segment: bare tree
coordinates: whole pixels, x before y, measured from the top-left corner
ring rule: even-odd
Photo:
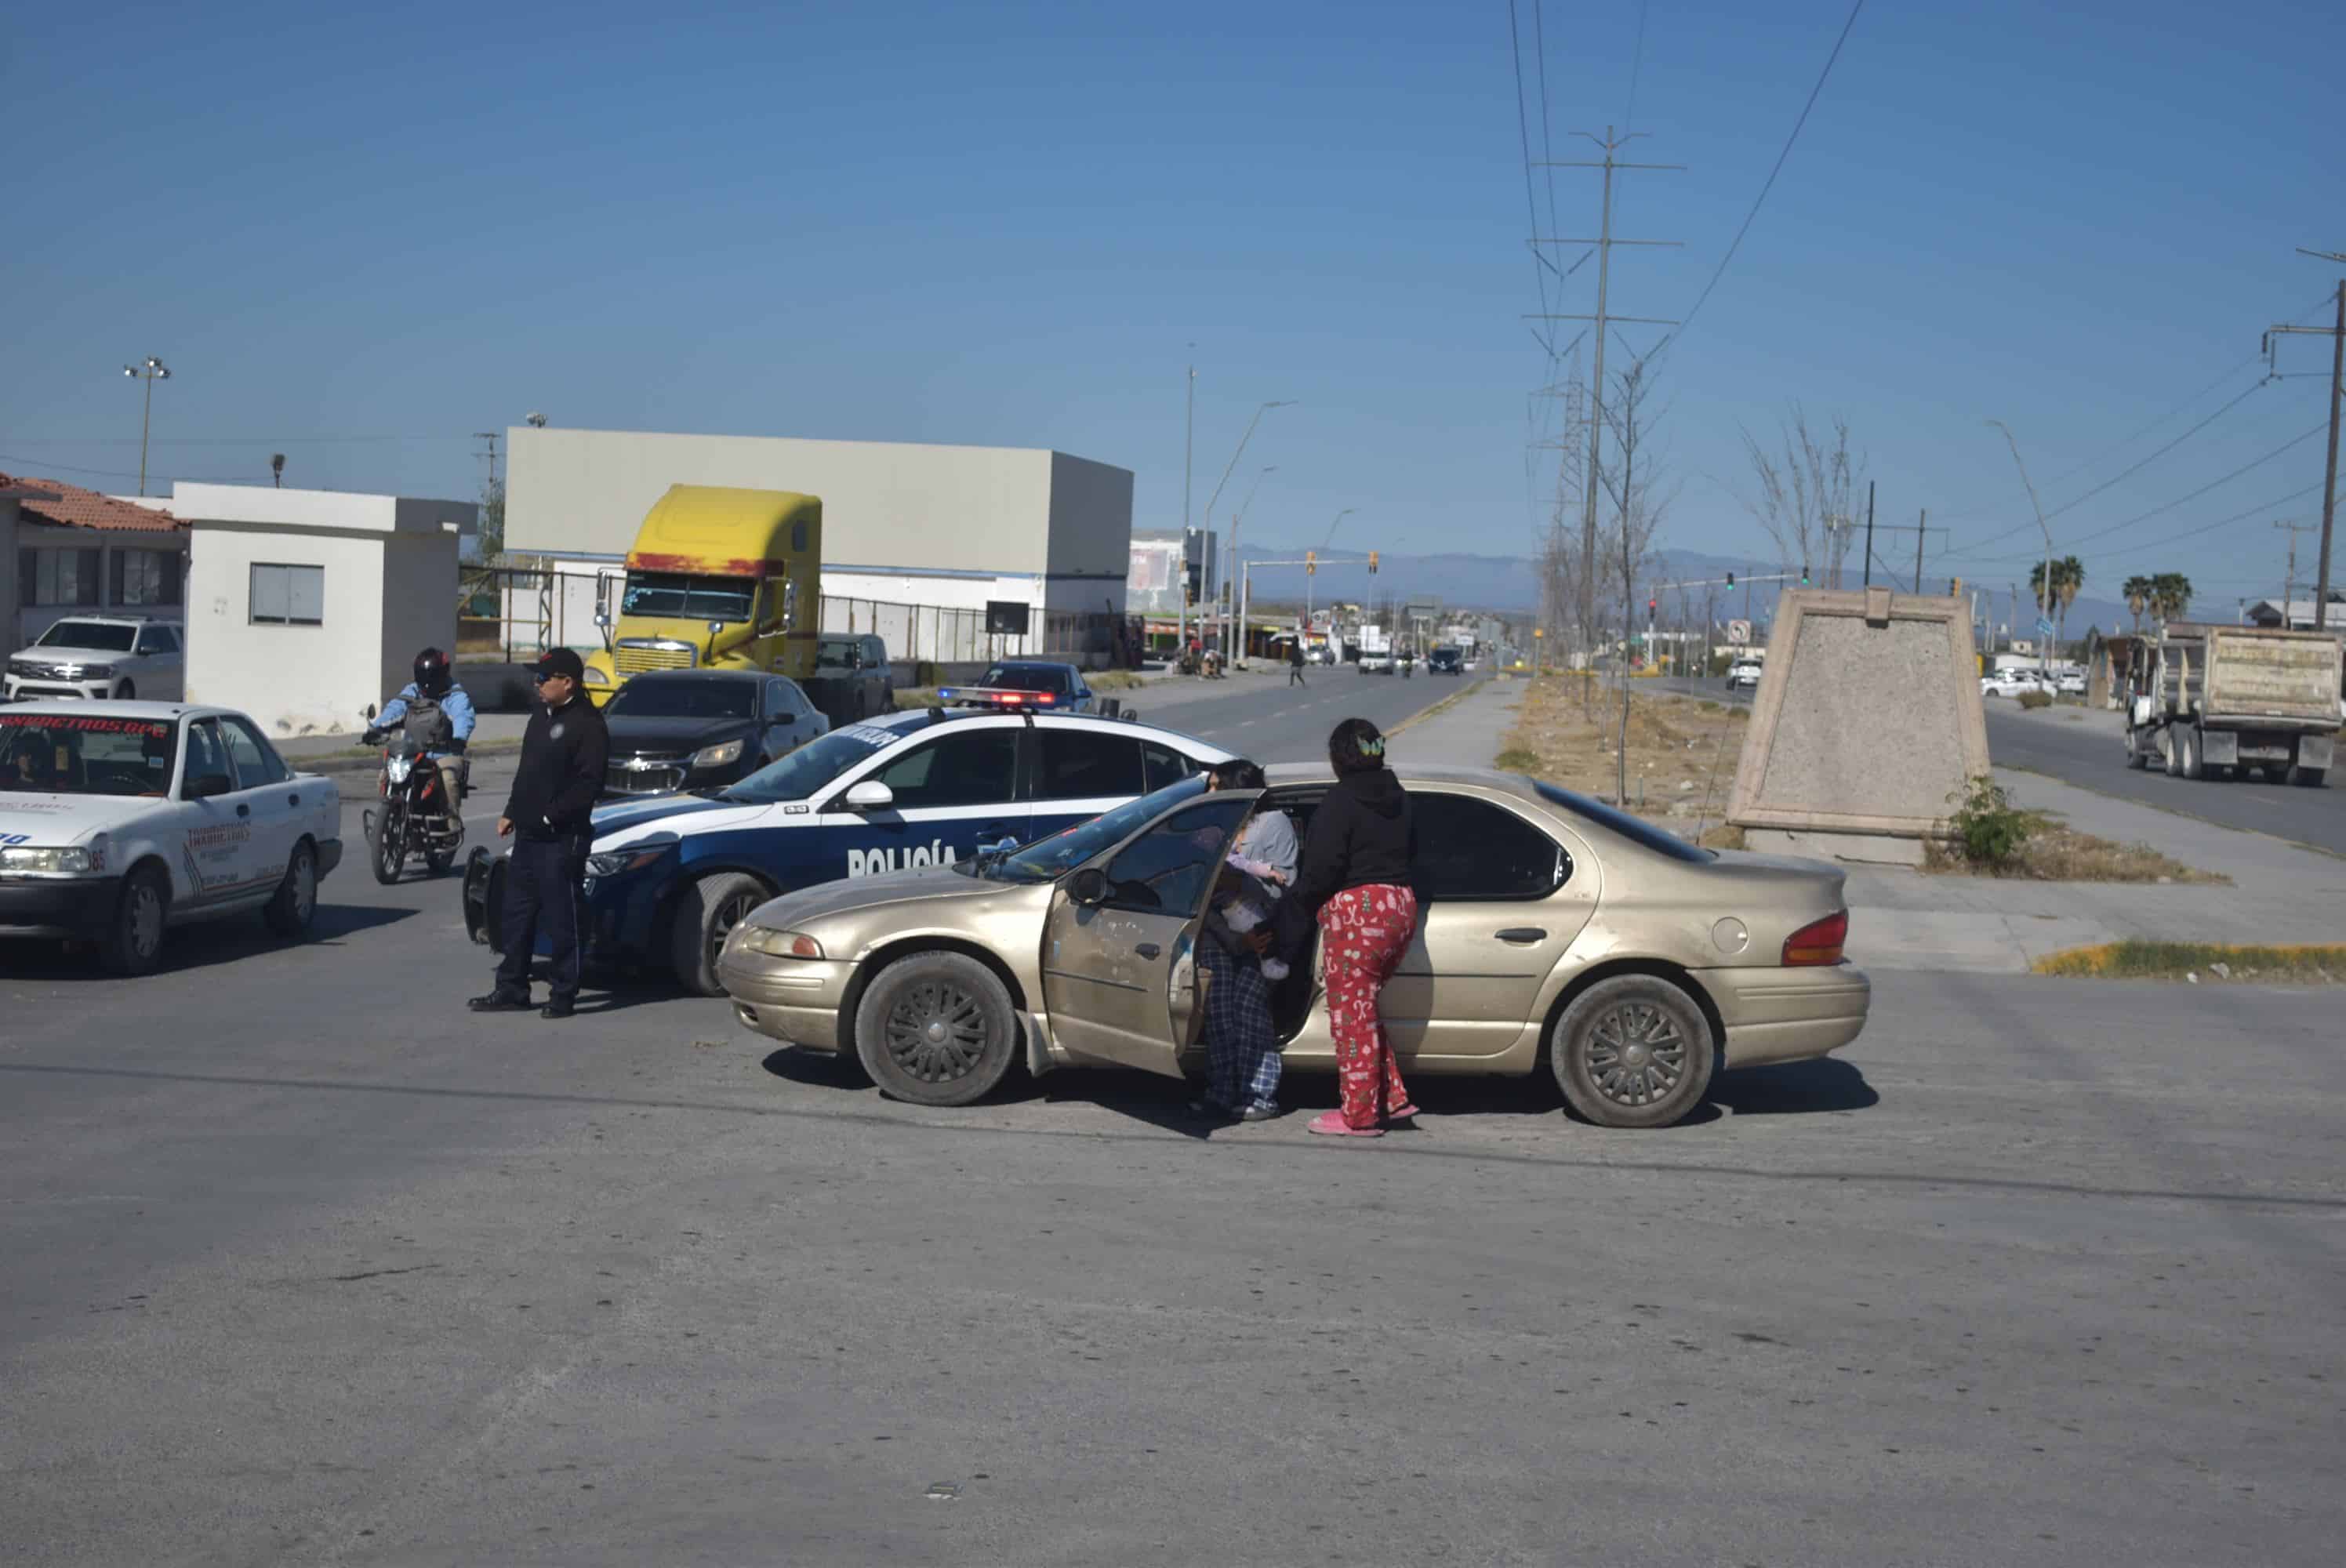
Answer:
[[[1637,581],[1648,567],[1653,538],[1675,496],[1675,488],[1659,483],[1661,452],[1654,443],[1654,429],[1666,411],[1649,406],[1653,390],[1645,360],[1639,360],[1619,373],[1605,418],[1613,437],[1613,461],[1600,468],[1599,479],[1612,515],[1600,523],[1598,544],[1601,575],[1596,578],[1606,598],[1618,592],[1624,659],[1637,608]],[[1617,801],[1627,809],[1627,757],[1632,685],[1623,668],[1617,749]]]
[[[1800,406],[1794,404],[1788,423],[1780,426],[1781,453],[1764,448],[1748,431],[1741,432],[1756,489],[1742,503],[1774,540],[1782,569],[1821,567],[1831,586],[1841,586],[1841,565],[1853,540],[1853,499],[1864,461],[1851,455],[1846,418],[1835,415],[1827,433],[1811,429]]]

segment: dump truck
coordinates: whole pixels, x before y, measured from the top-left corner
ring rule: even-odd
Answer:
[[[2316,788],[2325,783],[2341,719],[2341,634],[2176,622],[2135,644],[2128,659],[2124,696],[2127,766],[2144,769],[2157,759],[2169,775],[2195,779],[2241,776],[2259,769],[2270,779]]]
[[[822,504],[814,496],[785,492],[679,484],[671,486],[647,514],[626,560],[625,579],[607,575],[598,585],[596,621],[606,647],[586,662],[586,689],[600,707],[633,675],[651,670],[712,668],[760,671],[803,681],[816,672]]]

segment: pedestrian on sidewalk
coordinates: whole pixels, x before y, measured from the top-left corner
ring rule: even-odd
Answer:
[[[1307,687],[1304,676],[1305,657],[1301,639],[1299,636],[1289,647],[1289,661],[1291,687]]]
[[[523,1011],[531,1005],[530,972],[539,934],[548,940],[550,996],[540,1016],[556,1020],[572,1016],[580,983],[582,944],[579,928],[586,860],[592,836],[591,811],[604,783],[609,741],[604,718],[582,694],[584,663],[571,648],[556,648],[543,655],[533,670],[539,697],[525,728],[516,775],[496,832],[513,838],[503,905],[503,951],[492,992],[467,1002],[474,1012]]]
[[[1416,1115],[1379,1014],[1379,996],[1417,930],[1418,905],[1410,880],[1413,824],[1408,796],[1384,761],[1385,739],[1372,722],[1356,717],[1341,722],[1331,735],[1328,752],[1338,779],[1313,813],[1307,831],[1294,897],[1319,920],[1331,1028],[1339,1064],[1341,1108],[1314,1118],[1306,1130],[1323,1135],[1379,1136],[1389,1124]]]

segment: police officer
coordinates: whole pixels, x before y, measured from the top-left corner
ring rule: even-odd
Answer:
[[[497,833],[513,838],[503,905],[503,952],[492,993],[468,1001],[474,1012],[522,1011],[530,1007],[530,968],[541,931],[549,942],[550,996],[540,1015],[553,1020],[572,1016],[579,985],[582,942],[578,926],[586,859],[592,835],[591,810],[604,783],[609,739],[603,717],[582,694],[583,663],[576,651],[558,647],[544,655],[534,668],[538,698],[526,727],[518,768]]]

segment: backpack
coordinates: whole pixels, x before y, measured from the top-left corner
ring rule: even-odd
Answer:
[[[438,700],[419,693],[407,698],[407,708],[403,720],[403,733],[428,750],[445,749],[454,740],[453,722]]]

